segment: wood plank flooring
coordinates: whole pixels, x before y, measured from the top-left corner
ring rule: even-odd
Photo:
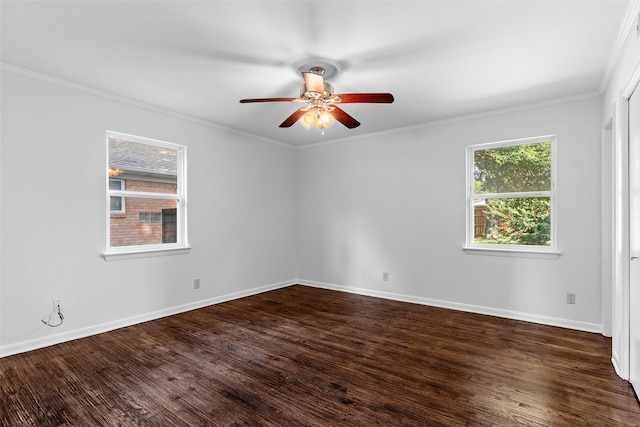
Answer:
[[[640,406],[630,386],[616,376],[610,362],[610,340],[600,335],[296,285],[83,339],[0,359],[0,426],[490,426],[640,426]]]

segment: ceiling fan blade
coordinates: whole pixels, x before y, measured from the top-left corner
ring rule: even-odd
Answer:
[[[242,99],[241,98],[240,103],[246,103],[265,102],[291,102],[297,99],[298,98],[257,98],[255,99]]]
[[[352,129],[359,126],[361,124],[357,120],[343,110],[336,106],[334,108],[330,113],[335,119],[347,127],[347,128]]]
[[[393,95],[389,93],[356,93],[354,94],[342,94],[336,95],[342,98],[342,103],[393,103],[394,99]]]
[[[313,92],[321,94],[324,94],[324,84],[322,75],[310,72],[301,72],[305,83],[306,89],[309,92]]]
[[[290,127],[298,121],[308,110],[303,107],[303,108],[297,110],[286,119],[278,126],[282,128]]]

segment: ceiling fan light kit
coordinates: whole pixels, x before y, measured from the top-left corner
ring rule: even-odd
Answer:
[[[328,127],[332,125],[335,120],[333,116],[327,111],[319,111],[316,109],[310,110],[303,115],[302,119],[299,120],[302,125],[309,129],[314,126],[318,130],[323,130]]]
[[[359,122],[335,104],[354,103],[391,103],[395,100],[391,93],[376,93],[334,94],[334,89],[332,85],[324,80],[326,72],[325,66],[329,67],[331,77],[335,77],[340,69],[339,65],[325,60],[316,60],[322,64],[311,65],[304,63],[295,68],[302,74],[304,82],[301,86],[299,98],[265,98],[241,99],[239,103],[270,102],[295,102],[307,104],[297,110],[280,124],[281,128],[290,127],[298,121],[308,129],[313,127],[323,132],[337,120],[349,129],[360,126]],[[300,71],[306,69],[310,71]]]

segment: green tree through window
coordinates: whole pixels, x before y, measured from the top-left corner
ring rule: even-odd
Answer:
[[[470,147],[469,152],[472,163],[473,179],[471,195],[468,201],[474,205],[469,207],[473,212],[473,235],[467,239],[475,244],[494,244],[552,247],[552,137],[542,140],[517,141]]]

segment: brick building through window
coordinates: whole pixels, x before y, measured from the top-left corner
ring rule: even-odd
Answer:
[[[110,229],[110,247],[153,245],[177,242],[177,209],[178,199],[157,197],[162,194],[176,195],[177,191],[177,151],[153,145],[111,138],[109,142],[109,163],[110,189],[120,190],[126,194],[111,194]]]

